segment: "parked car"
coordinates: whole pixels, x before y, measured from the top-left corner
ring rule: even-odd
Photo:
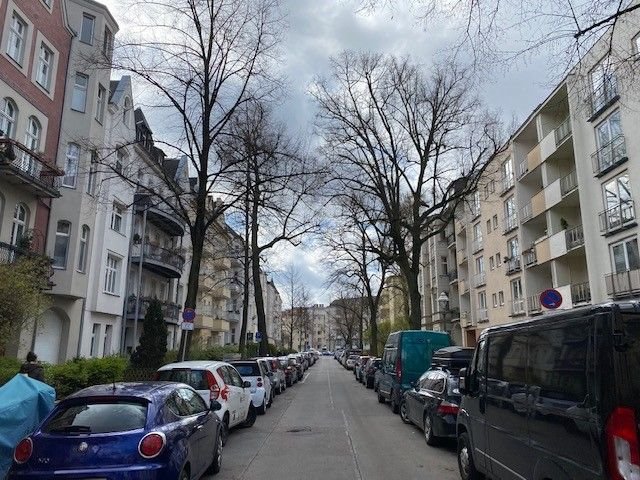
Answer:
[[[636,367],[640,358],[640,304],[637,300],[577,308],[542,316],[520,323],[489,328],[481,334],[470,367],[460,371],[461,406],[457,421],[458,463],[462,478],[466,480],[478,478],[480,474],[498,478],[556,479],[631,479],[640,477],[640,439],[638,433],[638,420],[640,416],[640,375]]]
[[[358,382],[361,382],[361,373],[365,363],[369,360],[370,356],[361,356],[356,359],[356,361],[354,364],[354,373],[355,377]]]
[[[381,358],[372,358],[367,362],[364,373],[363,377],[366,388],[374,388],[375,378],[376,372],[380,369],[381,363]]]
[[[443,332],[416,330],[407,330],[390,333],[386,343],[382,359],[382,373],[378,387],[378,402],[383,403],[390,400],[393,413],[398,413],[403,393],[410,388],[415,381],[431,366],[431,359],[434,351],[451,345],[451,339],[448,333]]]
[[[289,366],[296,368],[296,370],[297,374],[295,382],[300,381],[303,379],[304,375],[304,368],[302,362],[302,361],[297,355],[293,354],[292,354],[287,357],[289,362]]]
[[[291,387],[295,383],[297,382],[298,373],[296,367],[290,363],[289,358],[285,356],[286,357],[279,357],[278,360],[285,374],[285,383],[287,387]]]
[[[266,375],[269,380],[271,387],[271,399],[273,403],[273,399],[274,400],[277,393],[277,388],[279,384],[279,378],[276,377],[273,371],[269,362],[264,358],[257,358],[258,361],[262,368],[266,373]]]
[[[272,357],[268,357],[264,359],[268,362],[276,380],[276,395],[281,393],[286,390],[287,385],[285,372],[278,358]]]
[[[213,401],[218,401],[222,407],[215,412],[222,422],[223,431],[222,435],[223,443],[226,443],[229,431],[233,426],[252,426],[255,422],[257,411],[252,405],[250,389],[251,383],[243,380],[237,370],[230,363],[215,361],[187,361],[169,364],[162,367],[156,372],[155,380],[178,382],[188,384],[198,392],[208,406]]]
[[[9,475],[9,479],[45,479],[49,478],[84,479],[111,478],[174,480],[199,479],[207,470],[215,474],[221,469],[222,453],[222,423],[212,410],[220,410],[221,404],[214,400],[209,408],[197,392],[186,384],[161,382],[123,383],[93,386],[73,394],[60,402],[34,433],[22,440],[15,449],[13,465]]]
[[[456,438],[456,420],[461,398],[459,390],[459,370],[469,365],[474,349],[454,346],[441,349],[433,354],[431,368],[418,379],[413,388],[406,391],[400,407],[400,417],[406,423],[413,423],[423,430],[427,445],[435,445],[439,439],[445,437]]]
[[[242,361],[231,361],[230,364],[234,366],[243,379],[250,382],[250,388],[252,404],[256,409],[258,413],[262,415],[266,413],[267,408],[271,406],[273,398],[271,384],[267,372],[258,360],[246,360]]]
[[[349,355],[346,360],[345,363],[345,368],[347,368],[349,370],[353,370],[355,366],[356,361],[358,357],[358,355]]]
[[[378,391],[380,381],[383,376],[382,366],[382,362],[380,362],[374,374],[373,390],[377,393]]]

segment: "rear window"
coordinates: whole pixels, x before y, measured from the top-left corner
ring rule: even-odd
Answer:
[[[184,383],[190,386],[196,390],[208,390],[209,387],[204,370],[178,369],[173,369],[171,370],[162,370],[157,372],[157,380],[162,381],[166,381]]]
[[[262,374],[259,367],[257,363],[251,363],[243,364],[233,363],[233,365],[241,376],[261,376]]]
[[[91,433],[105,433],[129,431],[143,428],[146,422],[147,410],[147,403],[130,401],[114,401],[110,402],[72,404],[58,410],[50,420],[43,426],[42,431],[46,433],[68,435]]]
[[[458,396],[460,395],[459,388],[459,377],[454,375],[450,375],[447,380],[447,391],[448,395]]]

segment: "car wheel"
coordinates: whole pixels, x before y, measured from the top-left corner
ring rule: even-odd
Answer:
[[[257,408],[257,413],[261,415],[264,415],[266,412],[266,398],[263,398],[263,400],[262,404],[258,407]]]
[[[221,468],[222,460],[223,445],[222,438],[221,433],[222,435],[222,428],[217,437],[216,444],[216,448],[214,453],[214,457],[209,469],[209,472],[215,474],[219,472]]]
[[[463,432],[458,438],[457,447],[457,456],[459,469],[462,480],[480,480],[480,474],[476,469],[473,460],[469,438],[467,433]]]
[[[384,397],[382,395],[378,389],[378,401],[379,403],[383,403],[383,405],[386,401]]]
[[[269,402],[267,404],[267,408],[270,408],[272,405],[274,398],[274,393],[272,392],[270,396]]]
[[[395,400],[395,396],[392,390],[391,397],[391,409],[394,414],[398,414],[400,409],[399,406],[399,405]]]
[[[225,413],[222,423],[221,428],[222,443],[225,445],[228,439],[229,433],[229,417],[228,413]]]
[[[252,404],[250,404],[249,409],[246,420],[245,421],[243,425],[246,427],[252,427],[255,423],[257,416],[257,412],[255,408]]]
[[[374,380],[373,388],[374,392],[378,392],[378,384],[374,383],[376,382]]]
[[[411,422],[408,416],[407,405],[405,400],[403,399],[400,404],[399,408],[401,420],[406,424],[410,424]]]
[[[437,437],[433,433],[433,426],[431,417],[429,415],[425,415],[424,420],[423,427],[425,440],[427,445],[434,446],[437,442]]]

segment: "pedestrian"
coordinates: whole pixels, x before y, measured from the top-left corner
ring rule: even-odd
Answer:
[[[31,378],[44,382],[44,370],[40,363],[37,360],[37,356],[34,352],[30,351],[26,357],[26,362],[22,364],[20,369],[20,373],[25,374]]]

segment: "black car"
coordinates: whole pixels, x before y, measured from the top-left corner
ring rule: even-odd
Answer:
[[[482,474],[492,478],[523,478],[535,480],[587,480],[640,478],[640,437],[638,431],[640,406],[640,301],[625,301],[573,309],[541,316],[521,323],[492,327],[481,333],[470,368],[460,371],[461,404],[457,422],[458,464],[463,480],[477,479]]]
[[[440,438],[456,438],[456,420],[459,408],[461,397],[459,390],[459,368],[468,366],[475,349],[454,346],[441,349],[435,352],[432,358],[432,367],[419,378],[412,389],[406,391],[400,407],[400,413],[402,420],[406,423],[412,423],[423,429],[427,445],[435,445]]]
[[[371,358],[365,367],[364,378],[364,383],[367,388],[374,388],[374,382],[376,371],[380,369],[382,360],[381,358]]]

